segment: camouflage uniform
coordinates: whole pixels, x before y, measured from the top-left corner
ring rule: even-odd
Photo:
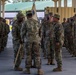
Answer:
[[[46,55],[45,42],[45,34],[46,30],[47,20],[44,19],[42,22],[41,26],[42,25],[41,29],[42,27],[42,35],[41,46],[43,50],[43,55],[46,59]]]
[[[26,60],[25,65],[26,63],[26,68],[31,68],[32,61],[32,57],[30,56],[34,55],[35,59],[35,63],[37,68],[41,68],[40,54],[39,47],[39,39],[38,41],[39,37],[38,38],[39,34],[39,25],[37,21],[33,19],[28,19],[24,24],[22,28],[22,32],[21,33],[23,39],[24,37],[26,51]]]
[[[58,21],[54,21],[53,25],[54,27],[54,42],[55,54],[55,58],[57,62],[57,68],[56,68],[52,71],[62,71],[62,48],[64,41],[64,32],[63,27]],[[59,19],[61,17],[57,14],[55,14],[54,17],[55,18]]]
[[[6,36],[5,40],[6,38],[5,43],[5,47],[6,47],[8,39],[8,35],[10,31],[9,26],[10,25],[6,24]]]
[[[30,74],[30,70],[32,63],[32,57],[35,61],[35,65],[38,70],[38,75],[43,75],[43,71],[41,69],[41,65],[40,52],[40,47],[39,46],[41,34],[41,27],[39,25],[38,21],[34,20],[32,17],[33,13],[32,15],[32,11],[27,11],[26,13],[27,19],[23,25],[21,31],[21,36],[24,41],[25,46],[24,44],[24,46],[26,51],[25,50],[26,58],[25,64],[26,66],[25,65],[26,69],[25,68],[24,73],[29,74]],[[34,59],[33,57],[34,55]]]
[[[73,41],[74,45],[73,43],[74,47],[73,55],[76,57],[76,16],[74,16],[73,19]]]
[[[23,42],[21,38],[20,33],[23,22],[24,15],[22,13],[18,13],[17,16],[17,20],[16,19],[15,23],[13,23],[12,33],[13,39],[13,44],[14,54],[14,58],[17,58],[16,57],[20,46]],[[22,51],[21,49],[16,63],[15,66],[15,68],[20,68],[19,67],[21,63],[22,57],[21,53]],[[20,18],[21,20],[21,22],[18,21]],[[15,60],[16,59],[14,59],[14,60]],[[19,70],[20,70],[21,69],[19,69]]]
[[[3,18],[1,18],[2,30],[1,34],[2,32],[1,37],[1,51],[5,50],[4,49],[4,39],[6,30],[5,29],[5,24],[3,22]]]
[[[54,38],[53,40],[54,36],[54,33],[53,26],[52,22],[48,22],[47,24],[48,28],[46,32],[46,46],[47,56],[48,62],[50,61],[50,64],[53,65],[54,64],[53,60],[54,62],[54,42],[53,44]],[[49,63],[48,63],[48,64],[49,64]]]
[[[4,47],[6,47],[8,38],[8,33],[10,32],[9,27],[9,26],[10,25],[6,24],[6,20],[4,19],[3,19],[5,30],[5,34],[3,39],[4,43],[3,41]]]
[[[64,32],[64,45],[68,51],[68,39],[66,38],[68,38],[67,34],[68,36],[67,32],[69,23],[66,22],[64,26],[63,24]]]
[[[67,43],[66,32],[65,28],[66,30],[66,26],[67,22],[65,22],[65,18],[64,19],[63,18],[64,22],[62,22],[62,23],[64,30],[64,47],[66,47]]]
[[[2,22],[2,18],[0,16],[0,53],[3,49],[2,48],[3,43],[2,45],[2,42],[4,31],[4,23]]]
[[[44,28],[46,28],[45,33],[45,47],[47,54],[46,52],[47,56],[47,59],[53,60],[54,59],[54,55],[53,44],[53,37],[49,35],[52,35],[53,33],[53,26],[51,22],[47,21],[46,23],[46,27]],[[50,63],[51,65],[51,62]]]
[[[66,34],[68,45],[68,52],[69,50],[70,54],[73,54],[74,47],[73,38],[73,29],[74,31],[73,27],[73,23],[70,21],[69,21],[66,26]]]

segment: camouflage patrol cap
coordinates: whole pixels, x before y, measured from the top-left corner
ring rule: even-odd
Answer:
[[[24,14],[20,11],[19,11],[16,17],[17,17],[17,19],[24,17]]]
[[[58,14],[54,14],[53,18],[54,17],[59,19],[60,17],[60,15]]]
[[[32,14],[32,12],[33,11],[29,10],[26,12],[26,16],[30,14]]]

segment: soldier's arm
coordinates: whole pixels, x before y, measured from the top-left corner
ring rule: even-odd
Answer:
[[[17,35],[18,30],[16,26],[17,25],[13,25],[12,30],[12,35],[14,40],[18,40],[19,38],[18,37],[18,33]]]
[[[56,29],[56,31],[55,36],[56,34],[55,38],[56,36],[56,42],[58,43],[62,43],[60,42],[64,40],[64,30],[62,25],[60,24],[59,24]],[[61,41],[61,39],[62,39],[62,40]]]
[[[21,38],[24,39],[24,36],[26,36],[27,29],[26,25],[26,21],[22,26],[20,36],[21,34]]]

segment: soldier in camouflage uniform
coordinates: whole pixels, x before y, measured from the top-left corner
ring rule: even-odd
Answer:
[[[76,57],[76,14],[75,14],[72,19],[73,19],[72,24],[73,22],[73,43],[74,47],[72,48],[74,48],[73,55],[74,56]]]
[[[45,37],[46,33],[45,35],[46,30],[47,20],[48,22],[48,17],[45,17],[42,21],[41,27],[42,29],[42,34],[41,45],[43,52],[43,56],[46,60],[47,55],[46,57],[46,53],[45,42]]]
[[[54,65],[54,56],[53,43],[53,27],[52,20],[53,16],[52,18],[53,13],[51,11],[49,14],[49,20],[46,22],[45,29],[46,27],[45,32],[45,48],[47,53],[45,54],[47,54],[47,58],[48,60],[47,65]]]
[[[54,43],[55,53],[55,57],[57,64],[57,68],[54,68],[53,70],[54,72],[61,71],[62,71],[62,48],[64,41],[64,32],[62,24],[59,23],[60,15],[56,14],[54,14],[53,20],[54,34]]]
[[[66,35],[68,44],[67,47],[68,45],[68,50],[71,55],[73,55],[74,46],[73,39],[73,29],[74,31],[73,23],[70,18],[69,18],[67,22],[66,29],[65,28],[66,32]]]
[[[67,43],[66,32],[66,24],[67,26],[66,18],[63,18],[63,22],[62,23],[64,30],[64,45],[63,46],[67,48]]]
[[[3,46],[2,42],[4,31],[4,22],[3,24],[2,19],[4,18],[0,17],[0,52],[3,51],[2,44]]]
[[[22,45],[23,43],[23,42],[20,35],[21,28],[24,20],[24,16],[20,11],[17,15],[17,20],[16,20],[14,24],[13,22],[12,34],[13,38],[13,42],[14,56],[14,61],[16,57],[21,43]],[[14,68],[15,71],[22,71],[23,69],[19,67],[21,63],[22,57],[22,53],[21,55],[22,50],[21,50],[18,57],[17,61]]]
[[[4,43],[4,47],[6,47],[8,38],[8,35],[10,31],[9,29],[9,25],[5,23],[7,22],[5,21],[7,20],[3,19],[3,23],[5,24],[5,32]]]
[[[64,28],[66,23],[66,18],[63,18],[63,21],[62,24]]]
[[[66,39],[66,48],[69,52],[69,42],[68,37],[69,39],[69,34],[68,34],[70,30],[69,28],[70,26],[70,19],[68,18],[65,25],[64,34],[65,39],[64,40]],[[65,41],[64,42],[65,44]]]
[[[6,31],[6,29],[5,25],[3,21],[3,18],[1,16],[1,21],[3,29],[2,27],[3,31],[2,32],[1,44],[1,50],[4,51],[4,46],[5,48],[4,43],[5,37],[4,39]]]
[[[26,69],[25,68],[24,73],[29,74],[30,74],[30,70],[32,63],[32,57],[34,54],[35,59],[34,57],[36,66],[37,70],[38,68],[38,73],[39,75],[43,74],[43,71],[41,69],[41,62],[40,55],[39,42],[40,42],[39,39],[39,32],[40,34],[39,29],[39,23],[35,20],[32,18],[32,12],[31,11],[27,11],[26,14],[27,18],[27,22],[26,20],[23,26],[22,25],[21,35],[24,40],[25,46],[26,52],[25,50],[26,58],[26,62],[25,60],[26,67],[25,65]]]

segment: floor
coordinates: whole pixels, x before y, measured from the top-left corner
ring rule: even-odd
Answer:
[[[55,66],[57,65],[50,66],[46,65],[47,61],[45,58],[44,60],[42,56],[42,68],[44,71],[44,75],[76,75],[76,57],[71,57],[71,56],[65,48],[63,48],[63,53],[62,51],[63,57],[63,71],[61,72],[52,72],[53,68],[57,67]],[[0,54],[0,75],[26,75],[28,74],[23,74],[23,72],[15,71],[13,69],[14,64],[13,63],[14,55],[13,57],[14,53],[13,55],[13,49],[12,40],[11,31],[8,38],[7,48],[6,46],[5,50],[1,53]],[[31,69],[31,74],[29,75],[36,75],[36,71],[38,70],[35,69]],[[22,60],[21,67],[24,68],[25,68],[25,60]]]

